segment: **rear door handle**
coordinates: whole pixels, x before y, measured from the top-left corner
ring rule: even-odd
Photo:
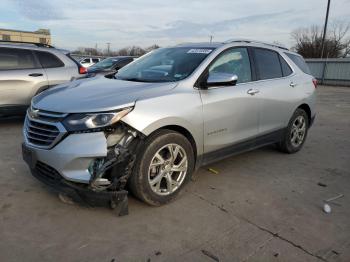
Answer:
[[[294,87],[298,85],[297,84],[293,82],[291,82],[290,85],[290,87]]]
[[[260,92],[258,89],[249,89],[247,92],[247,94],[254,95]]]
[[[43,74],[41,73],[32,73],[30,74],[29,75],[29,76],[36,77],[43,76]]]

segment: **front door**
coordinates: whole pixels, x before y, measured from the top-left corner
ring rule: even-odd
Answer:
[[[201,97],[203,105],[204,131],[204,153],[228,153],[234,145],[253,146],[254,139],[258,131],[258,118],[259,104],[257,103],[256,96],[250,93],[254,91],[252,82],[252,75],[249,56],[246,48],[237,47],[229,49],[218,55],[209,68],[209,76],[211,72],[236,74],[238,78],[237,84],[230,86],[215,86],[205,90],[200,90]]]

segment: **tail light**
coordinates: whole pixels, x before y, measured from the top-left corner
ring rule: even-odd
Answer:
[[[317,83],[318,85],[317,80],[318,79],[313,78],[312,81],[315,88],[317,88]]]
[[[79,67],[79,74],[86,74],[87,72],[87,68],[83,67]]]

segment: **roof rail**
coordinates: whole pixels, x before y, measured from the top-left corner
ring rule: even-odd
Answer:
[[[268,43],[260,41],[253,40],[249,39],[242,39],[236,38],[238,39],[230,39],[223,42],[225,44],[239,42],[252,43],[261,44],[278,48],[286,50],[290,50],[286,47],[280,44]]]
[[[54,48],[54,47],[48,44],[42,43],[25,42],[21,41],[14,41],[0,40],[0,43],[16,44],[34,45],[38,47],[41,47]]]

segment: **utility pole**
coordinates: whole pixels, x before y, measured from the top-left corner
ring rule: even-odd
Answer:
[[[210,43],[212,43],[213,36],[211,34],[210,37]]]
[[[327,9],[325,21],[323,35],[322,39],[321,54],[321,58],[323,58],[324,49],[326,34],[328,22],[329,13],[330,5],[330,1],[332,0],[328,0]]]
[[[107,54],[109,57],[110,53],[110,44],[112,43],[109,42],[105,44],[107,44]]]

